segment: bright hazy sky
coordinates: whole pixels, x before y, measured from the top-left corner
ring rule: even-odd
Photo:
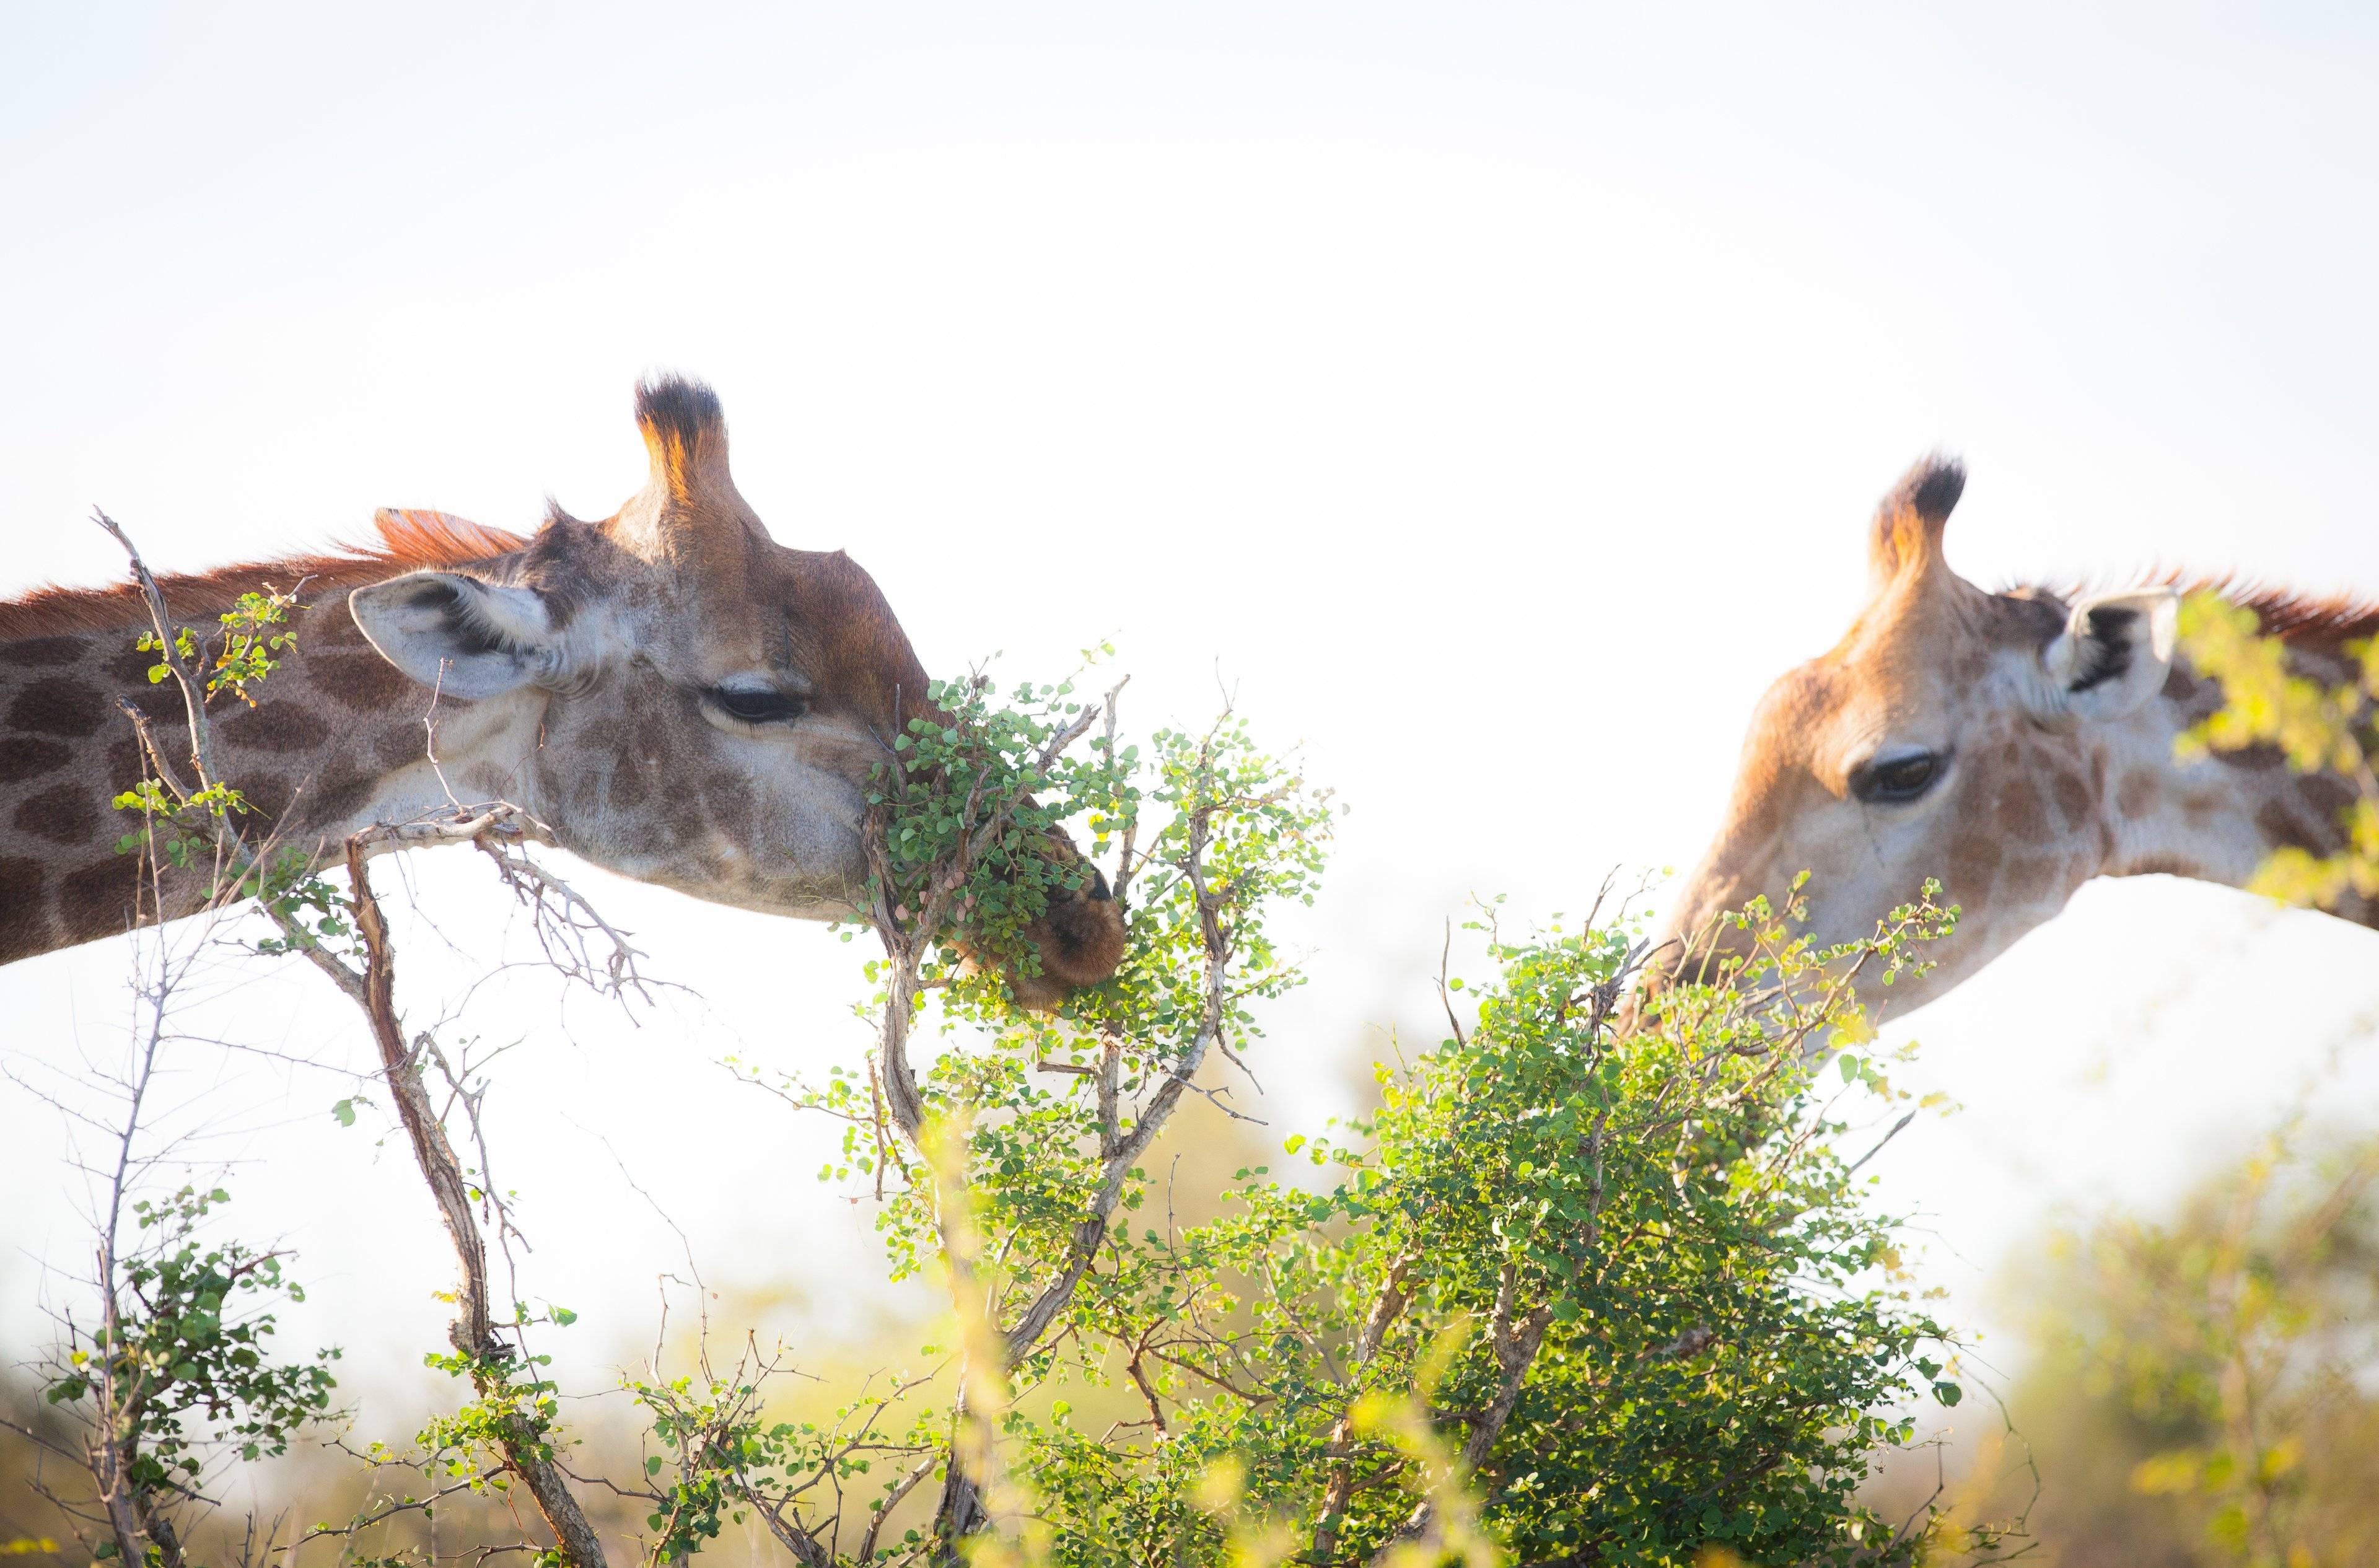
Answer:
[[[1433,1042],[1428,985],[1444,919],[1474,889],[1535,913],[1581,909],[1610,867],[1687,863],[1715,822],[1747,708],[1774,674],[1832,643],[1859,599],[1865,517],[1913,457],[1940,444],[1972,464],[1950,552],[1976,581],[2131,573],[2161,561],[2379,591],[2370,466],[2379,416],[2379,14],[2361,7],[1529,7],[1473,5],[1223,7],[51,7],[17,13],[0,68],[0,591],[118,571],[87,512],[101,502],[164,565],[196,566],[359,532],[376,505],[427,505],[525,529],[546,495],[600,517],[641,482],[629,388],[657,368],[707,377],[726,401],[740,487],[785,543],[850,549],[881,582],[930,668],[1050,672],[1112,635],[1140,724],[1201,718],[1221,681],[1351,804],[1330,891],[1296,930],[1314,974],[1258,1059],[1282,1130],[1348,1104],[1348,1072],[1397,1025]],[[1911,1129],[1878,1164],[1891,1201],[1928,1212],[1955,1317],[1988,1321],[1983,1271],[2052,1206],[2152,1199],[2208,1154],[2233,1149],[2336,1056],[2324,1104],[2368,1103],[2379,937],[2156,877],[2104,885],[1913,1027],[1963,1116]],[[471,1028],[529,1039],[499,1070],[498,1125],[535,1241],[526,1288],[604,1318],[590,1366],[650,1331],[653,1278],[681,1256],[621,1166],[684,1222],[713,1282],[799,1281],[822,1332],[857,1331],[833,1302],[875,1266],[868,1220],[810,1180],[828,1140],[727,1090],[709,1060],[729,1051],[815,1069],[858,1059],[856,946],[588,875],[667,976],[704,994],[634,1027],[581,1000],[562,1040],[544,990],[482,991]],[[318,1321],[394,1369],[440,1338],[442,1240],[398,1147],[330,1120],[354,1078],[190,1050],[180,1089],[236,1129],[242,1229],[300,1247]],[[55,1118],[0,1083],[0,1333],[32,1335],[42,1270],[83,1257]],[[115,942],[0,971],[0,1033],[19,1066],[115,1055],[128,948]],[[359,1067],[368,1055],[318,979],[254,965],[214,971],[215,1027]],[[470,856],[410,868],[460,953],[415,935],[417,985],[467,973],[502,941]]]

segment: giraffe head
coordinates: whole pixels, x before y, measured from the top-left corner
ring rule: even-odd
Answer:
[[[1808,871],[1806,931],[1823,946],[1863,937],[1932,876],[1963,912],[1956,935],[1925,954],[1938,968],[1868,994],[1869,1003],[1912,1007],[1949,988],[2061,909],[2079,884],[2116,866],[2107,781],[2111,758],[2132,753],[2170,756],[2170,729],[2153,712],[2172,662],[2175,591],[2160,586],[2083,597],[2069,605],[2038,591],[1984,592],[1950,571],[1942,552],[1943,529],[1964,485],[1962,468],[1938,456],[1919,463],[1880,505],[1869,534],[1869,601],[1839,645],[1777,680],[1754,711],[1724,821],[1707,854],[1678,891],[1667,935],[1685,936],[1763,892],[1781,908],[1795,874]]]
[[[863,836],[867,778],[904,723],[929,711],[924,675],[905,634],[870,575],[843,554],[778,546],[731,481],[721,408],[708,388],[670,378],[639,387],[635,414],[651,458],[646,486],[609,519],[585,524],[556,512],[525,548],[476,565],[413,572],[354,589],[348,605],[369,645],[438,705],[438,746],[452,790],[522,801],[574,851],[613,872],[743,909],[813,919],[849,916],[867,874]],[[1038,949],[1043,975],[1015,977],[1020,997],[1037,1005],[1110,974],[1123,952],[1121,915],[1093,868],[1087,887],[1025,934]]]

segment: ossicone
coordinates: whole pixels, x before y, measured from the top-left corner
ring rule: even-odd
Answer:
[[[1880,502],[1874,522],[1870,546],[1871,580],[1878,590],[1909,572],[1930,564],[1940,558],[1942,535],[1948,520],[1962,494],[1966,476],[1962,462],[1938,451],[1919,460]]]
[[[635,393],[636,418],[651,456],[653,481],[676,496],[685,496],[701,488],[731,488],[725,421],[718,395],[706,384],[671,374],[640,381]]]

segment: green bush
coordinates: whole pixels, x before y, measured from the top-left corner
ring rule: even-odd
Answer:
[[[1842,1141],[1900,1099],[1877,1058],[1836,1047],[1866,1037],[1846,979],[1857,966],[1905,967],[1949,917],[1927,901],[1901,911],[1868,941],[1817,953],[1762,905],[1741,917],[1760,956],[1738,985],[1674,988],[1637,1019],[1624,1001],[1641,952],[1626,922],[1489,940],[1497,975],[1475,998],[1476,1026],[1377,1074],[1383,1105],[1369,1122],[1283,1147],[1320,1173],[1294,1182],[1246,1168],[1202,1224],[1159,1223],[1146,1149],[1132,1145],[1215,1047],[1236,1058],[1257,1042],[1250,1005],[1297,982],[1264,933],[1273,906],[1314,895],[1329,808],[1228,718],[1202,734],[1159,733],[1145,766],[1107,741],[1098,766],[1063,778],[1034,761],[1086,712],[1063,687],[1027,690],[996,714],[980,686],[940,692],[949,717],[922,722],[887,820],[893,843],[915,846],[897,907],[1014,872],[967,858],[967,842],[1008,842],[980,809],[986,755],[1007,757],[1032,831],[1086,806],[1099,838],[1140,842],[1117,881],[1144,890],[1129,912],[1130,953],[1117,977],[1045,1017],[1008,1007],[996,962],[961,978],[963,934],[889,944],[890,1077],[905,1054],[901,954],[943,987],[944,1047],[922,1075],[916,1156],[893,1155],[853,1074],[810,1096],[852,1119],[837,1177],[874,1180],[896,1274],[944,1265],[969,1332],[966,1417],[941,1417],[954,1453],[991,1496],[975,1515],[942,1512],[944,1534],[971,1524],[996,1559],[1071,1563],[1244,1559],[1358,1563],[1391,1548],[1522,1562],[1693,1562],[1713,1546],[1764,1562],[1914,1561],[1933,1541],[1929,1514],[1897,1533],[1855,1500],[1878,1453],[1913,1439],[1912,1397],[1957,1403],[1937,1325],[1900,1285],[1892,1221],[1871,1211]],[[1117,1390],[1138,1402],[1137,1420],[1075,1422],[1077,1405],[1111,1412]]]
[[[1114,706],[1078,699],[1070,683],[1018,688],[1004,703],[983,679],[936,686],[872,790],[868,923],[881,941],[878,1046],[867,1064],[779,1091],[847,1123],[841,1155],[822,1175],[872,1195],[891,1274],[944,1281],[960,1334],[819,1421],[778,1419],[767,1383],[783,1360],[749,1347],[733,1367],[628,1383],[651,1427],[638,1473],[604,1485],[644,1521],[648,1561],[680,1560],[754,1518],[802,1562],[1470,1563],[1914,1562],[1956,1538],[1927,1510],[1894,1528],[1856,1496],[1878,1457],[1914,1438],[1914,1401],[1959,1402],[1945,1331],[1910,1298],[1890,1217],[1874,1211],[1859,1166],[1911,1118],[1852,996],[1854,972],[1906,969],[1955,916],[1926,898],[1858,943],[1817,952],[1762,903],[1736,917],[1756,957],[1723,983],[1628,996],[1645,951],[1624,919],[1506,936],[1491,909],[1481,927],[1494,973],[1479,986],[1443,976],[1449,1030],[1433,1049],[1378,1068],[1376,1115],[1280,1145],[1298,1179],[1251,1164],[1214,1193],[1159,1189],[1173,1115],[1193,1096],[1245,1119],[1232,1078],[1262,1045],[1261,1010],[1300,982],[1269,922],[1318,892],[1336,810],[1235,717],[1123,744]],[[516,1310],[495,1367],[481,1280],[458,1296],[457,1359],[485,1398],[372,1462],[432,1472],[438,1497],[525,1485],[561,1541],[539,1559],[593,1566],[603,1554],[560,1465],[559,1399]],[[1093,897],[1093,871],[1061,842],[1066,828],[1111,862],[1128,944],[1116,975],[1041,1013],[1016,1004],[1049,918]],[[419,1076],[435,1043],[397,1041],[382,917],[360,886],[322,904],[366,968],[292,939],[374,1019],[399,1104],[427,1107]],[[209,1413],[268,1450],[321,1408],[327,1376],[254,1364],[264,1382]],[[433,1120],[407,1128],[467,1277],[484,1252],[451,1141]],[[432,1502],[405,1497],[307,1533],[347,1553]],[[141,1451],[166,1462],[175,1441],[160,1427]]]

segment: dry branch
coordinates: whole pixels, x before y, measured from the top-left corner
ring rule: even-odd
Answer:
[[[483,1398],[503,1390],[513,1352],[494,1333],[489,1310],[485,1245],[471,1212],[468,1184],[422,1081],[417,1056],[406,1048],[393,1002],[393,948],[365,866],[374,854],[418,845],[468,841],[483,844],[507,830],[517,839],[527,818],[512,807],[500,805],[458,814],[458,819],[377,826],[350,837],[344,845],[355,923],[365,959],[360,973],[267,899],[260,902],[288,940],[363,1011],[420,1170],[450,1235],[462,1274],[451,1339],[469,1363],[475,1391]],[[514,1417],[505,1431],[504,1462],[518,1475],[551,1529],[562,1557],[575,1568],[604,1568],[603,1549],[538,1436]],[[223,783],[217,769],[204,684],[187,667],[177,649],[176,628],[157,582],[122,528],[101,512],[97,523],[124,548],[151,617],[153,633],[185,700],[193,762],[202,790]],[[241,839],[227,812],[216,817],[218,875],[226,862],[240,878],[255,869],[258,857]],[[145,725],[139,725],[140,739],[162,772],[172,778]],[[144,1554],[130,1550],[122,1561],[143,1562]]]

